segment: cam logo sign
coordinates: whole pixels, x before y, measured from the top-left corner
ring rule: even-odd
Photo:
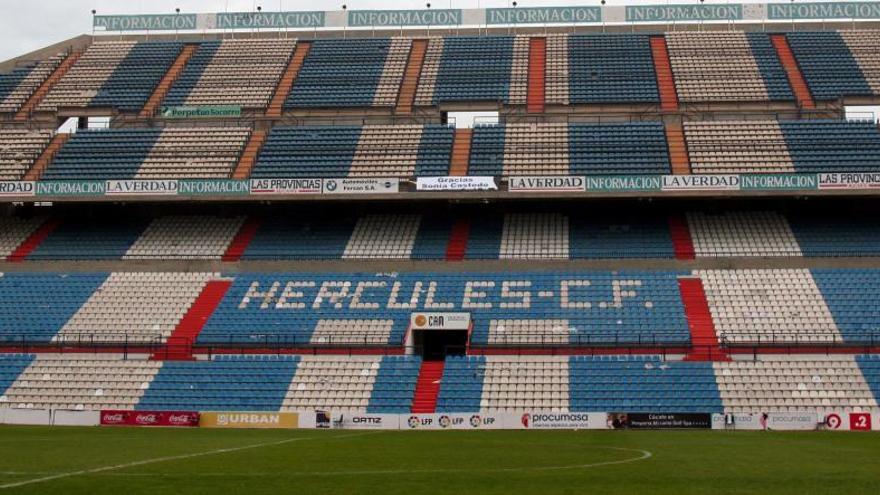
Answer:
[[[239,412],[205,412],[201,414],[199,426],[209,428],[236,428],[259,429],[290,429],[298,427],[298,414],[294,413],[261,413]]]
[[[470,328],[471,318],[470,313],[413,313],[411,316],[411,328],[415,330],[467,330]]]

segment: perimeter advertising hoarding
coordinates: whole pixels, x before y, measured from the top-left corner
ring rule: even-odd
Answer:
[[[250,429],[291,429],[299,427],[299,415],[295,413],[269,412],[202,412],[200,419],[199,426],[207,428],[227,428]]]
[[[712,429],[712,415],[708,413],[617,413],[613,413],[609,416],[609,420],[614,428],[647,429]]]
[[[199,426],[199,413],[191,411],[140,411],[118,410],[102,410],[100,416],[100,424],[103,426],[153,426],[194,427]]]
[[[418,313],[412,313],[410,319],[410,325],[413,330],[469,330],[471,322],[471,317],[470,313],[450,313],[428,312],[420,312]]]

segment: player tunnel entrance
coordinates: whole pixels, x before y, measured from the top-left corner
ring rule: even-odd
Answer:
[[[417,353],[420,353],[425,360],[443,360],[448,355],[462,355],[466,353],[471,326],[470,313],[414,313],[411,318],[412,344]]]

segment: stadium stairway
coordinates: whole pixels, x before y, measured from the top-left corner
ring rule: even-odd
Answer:
[[[678,99],[665,36],[651,36],[650,43],[661,101],[661,111],[669,111],[673,112],[678,110]]]
[[[259,219],[250,216],[242,225],[220,260],[227,262],[236,262],[240,260],[256,233],[261,223]]]
[[[465,257],[470,230],[470,224],[468,220],[460,218],[454,222],[446,250],[446,261],[462,261]]]
[[[291,90],[299,72],[311,48],[311,42],[299,41],[296,46],[295,51],[285,71],[280,80],[272,99],[266,112],[266,116],[272,118],[280,118],[283,111],[283,106]]]
[[[789,82],[800,107],[806,109],[815,109],[816,107],[810,91],[800,70],[796,60],[792,52],[785,35],[770,35],[771,41],[777,53],[779,59],[788,77]]]
[[[232,177],[234,179],[243,180],[249,177],[267,137],[267,132],[263,130],[253,130],[241,155],[238,163]]]
[[[73,135],[69,133],[59,133],[55,135],[27,173],[22,178],[23,181],[36,181],[40,179],[43,173],[49,165],[54,157],[58,152],[70,138]]]
[[[22,262],[60,225],[61,220],[54,218],[48,220],[26,238],[6,259],[6,261],[15,262]]]
[[[83,53],[79,51],[74,51],[69,54],[48,78],[44,81],[24,104],[15,116],[13,120],[21,122],[27,121],[31,113],[39,105],[50,90],[69,70],[76,62]]]
[[[680,122],[666,122],[665,129],[670,160],[671,168],[674,175],[689,175],[691,172],[689,158],[682,125]]]
[[[200,294],[192,304],[187,312],[181,319],[172,333],[167,340],[167,344],[161,352],[152,354],[151,359],[158,360],[166,360],[189,361],[193,360],[192,346],[207,321],[219,305],[232,284],[232,280],[214,280],[207,283]]]
[[[695,251],[692,238],[688,224],[686,219],[680,216],[669,216],[669,222],[670,234],[672,239],[675,256],[677,260],[695,260]]]
[[[426,360],[422,362],[416,386],[411,413],[435,413],[445,362],[443,361],[428,361]]]
[[[546,61],[546,48],[547,40],[543,37],[530,38],[529,49],[529,61],[528,82],[527,105],[527,112],[531,114],[536,114],[543,113],[545,109]]]
[[[395,114],[412,114],[412,109],[419,82],[428,44],[428,40],[422,39],[413,40],[399,94],[397,106],[395,110]]]
[[[692,351],[685,356],[685,361],[728,361],[731,359],[720,349],[711,313],[702,282],[699,278],[681,278],[678,282],[691,336]]]
[[[473,134],[473,129],[456,129],[451,155],[450,172],[450,176],[467,176],[470,163],[470,156]]]
[[[194,44],[186,44],[179,55],[152,94],[143,108],[140,113],[140,117],[150,117],[154,116],[159,106],[164,100],[168,92],[185,68],[189,60],[198,49],[198,45]]]

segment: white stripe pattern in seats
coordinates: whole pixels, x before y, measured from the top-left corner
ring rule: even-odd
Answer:
[[[415,106],[432,106],[444,47],[444,38],[436,37],[429,39],[423,63],[423,66],[415,98]]]
[[[85,410],[89,411],[106,410],[133,410],[162,366],[162,361],[122,359],[122,356],[109,354],[95,355],[80,354],[73,357],[66,355],[46,355],[35,358],[0,398],[0,406],[21,409]]]
[[[404,215],[382,214],[384,215],[367,215],[359,218],[343,254],[343,259],[410,259],[422,217],[416,214]]]
[[[568,34],[555,34],[547,36],[546,73],[545,72],[546,86],[546,103],[553,104],[568,105],[570,91]]]
[[[810,271],[806,269],[766,269],[762,270],[710,270],[697,272],[702,281],[718,338],[720,342],[745,343],[833,343],[842,341],[839,330]]]
[[[526,410],[553,412],[568,412],[570,406],[569,391],[569,358],[565,356],[526,356],[522,357],[500,356],[487,356],[484,374],[481,401],[481,412],[510,412]]]
[[[694,174],[774,173],[796,172],[786,141],[779,123],[775,121],[707,121],[703,122],[685,122],[684,128],[691,168]]]
[[[127,260],[142,259],[220,259],[232,241],[245,220],[244,216],[228,218],[213,216],[193,216],[166,216],[153,220],[144,232],[132,245],[122,258]]]
[[[36,230],[44,223],[45,217],[20,218],[14,217],[2,217],[0,220],[0,258],[5,258],[14,252],[16,248],[20,245]]]
[[[348,174],[349,177],[414,177],[416,169],[423,131],[423,125],[400,125],[396,126],[378,125],[363,126]]]
[[[518,35],[514,38],[513,47],[513,53],[510,76],[509,99],[509,104],[514,105],[524,105],[527,103],[528,87],[528,81],[530,58],[530,37],[526,35]]]
[[[727,212],[716,214],[697,212],[687,213],[687,219],[696,255],[700,257],[745,257],[749,256],[772,257],[801,257],[802,253],[796,238],[786,218],[778,212]]]
[[[219,273],[166,273],[120,272],[110,274],[103,284],[99,287],[53,338],[53,342],[74,342],[89,341],[113,343],[136,343],[161,342],[169,337],[185,314],[201,293],[208,281],[219,278]]]
[[[569,129],[566,124],[552,123],[537,123],[535,124],[506,124],[505,133],[503,164],[503,175],[507,176],[530,175],[570,175]]]
[[[489,332],[488,343],[494,345],[519,345],[528,344],[532,345],[569,344],[570,324],[567,319],[494,319],[489,322]]]
[[[824,417],[825,413],[845,411],[877,411],[878,404],[853,357],[840,355],[814,356],[769,356],[765,355],[754,361],[751,355],[748,359],[713,363],[716,378],[725,413],[755,413],[815,411]]]
[[[163,130],[135,176],[136,179],[225,179],[230,177],[252,131],[247,128],[229,127],[231,128],[168,128]]]
[[[569,259],[569,220],[567,216],[556,213],[511,213],[505,214],[500,249],[500,259]]]
[[[348,356],[344,357],[322,356],[302,356],[282,404],[281,411],[307,411],[312,412],[319,408],[336,412],[365,413],[380,367],[382,356]]]
[[[373,106],[393,106],[397,104],[398,97],[405,72],[412,44],[412,38],[407,38],[393,37],[391,42],[385,62],[382,73],[379,79],[373,101]]]

